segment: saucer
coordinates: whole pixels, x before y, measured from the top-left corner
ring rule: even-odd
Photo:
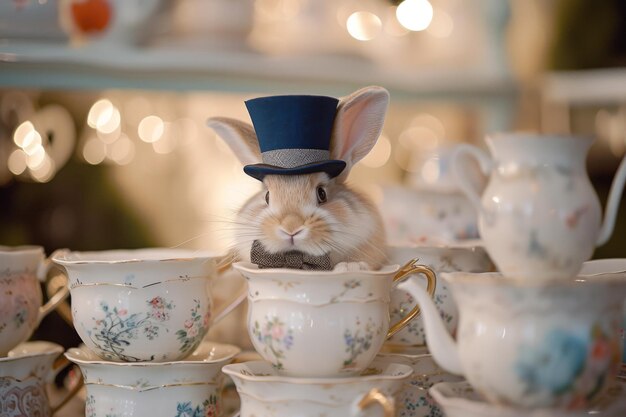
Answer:
[[[433,398],[437,401],[447,417],[587,417],[591,416],[598,417],[613,417],[626,415],[626,382],[617,382],[612,386],[591,405],[575,411],[559,409],[551,409],[547,408],[531,410],[527,409],[517,409],[506,406],[487,403],[479,393],[474,390],[468,382],[459,382],[453,383],[443,382],[434,385],[429,391]]]
[[[385,416],[393,414],[393,404],[403,385],[413,371],[410,366],[393,363],[382,363],[375,360],[367,369],[357,376],[318,378],[300,378],[281,375],[269,362],[257,361],[226,365],[221,370],[235,382],[241,402],[240,417],[268,416],[331,417],[342,417],[354,415],[372,416],[383,416],[382,409],[378,406],[374,406],[363,413],[355,413],[355,406],[367,407],[372,401],[379,402],[385,411]]]

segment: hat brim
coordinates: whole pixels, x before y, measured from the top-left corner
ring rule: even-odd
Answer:
[[[319,172],[324,172],[328,174],[331,179],[339,175],[346,168],[346,162],[341,160],[327,160],[303,165],[291,168],[286,168],[265,164],[256,164],[244,166],[244,172],[248,175],[261,181],[267,175],[301,175]]]

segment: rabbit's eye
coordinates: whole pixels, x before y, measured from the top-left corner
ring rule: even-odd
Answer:
[[[324,188],[320,186],[318,187],[317,188],[317,197],[318,203],[325,203],[327,200],[327,194]]]
[[[268,205],[269,205],[269,201],[270,195],[269,197],[269,192],[270,191],[266,192],[265,196],[265,200]]]

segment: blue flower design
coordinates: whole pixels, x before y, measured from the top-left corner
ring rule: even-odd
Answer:
[[[555,329],[547,335],[542,346],[532,349],[523,350],[515,366],[516,372],[520,379],[526,383],[528,392],[547,390],[554,395],[560,395],[569,390],[577,376],[582,372],[586,362],[588,341],[561,329]]]

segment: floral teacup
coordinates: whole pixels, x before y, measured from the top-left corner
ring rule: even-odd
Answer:
[[[434,291],[435,275],[428,267],[409,263],[398,272],[398,266],[388,266],[376,271],[309,271],[286,269],[260,269],[251,263],[235,263],[234,268],[242,273],[248,281],[248,332],[256,350],[283,375],[313,377],[330,377],[358,374],[370,364],[386,339],[392,336],[418,314],[418,308],[414,307],[402,320],[390,325],[389,306],[391,289],[403,279],[416,272],[427,276],[429,292]]]
[[[42,306],[42,295],[40,282],[46,278],[50,263],[45,257],[43,248],[39,246],[26,246],[12,247],[0,246],[0,357],[5,356],[11,349],[29,338],[42,319],[67,297],[69,291],[65,287],[49,299],[46,304]]]
[[[460,312],[460,319],[456,343],[443,325],[441,318],[428,294],[422,288],[416,287],[416,297],[422,309],[428,346],[438,364],[450,372],[463,375],[491,403],[526,408],[548,407],[566,409],[580,409],[601,394],[616,377],[621,355],[620,332],[624,299],[626,295],[626,276],[622,274],[606,274],[591,276],[578,276],[570,280],[550,281],[517,280],[494,273],[475,274],[460,272],[442,273],[449,282]]]
[[[227,365],[240,350],[236,346],[203,342],[198,349],[183,361],[155,363],[125,363],[104,361],[85,347],[69,349],[65,356],[80,367],[87,391],[85,413],[86,417],[107,417],[111,416],[138,417],[188,417],[222,417],[221,393],[223,386],[222,366]]]
[[[414,370],[411,376],[405,383],[397,398],[396,409],[396,417],[442,417],[443,413],[428,391],[431,386],[440,382],[461,382],[463,378],[446,372],[439,367],[425,348],[411,348],[399,349],[384,347],[375,360],[378,364],[389,364],[394,363],[408,365]]]
[[[65,363],[56,361],[63,352],[63,347],[53,343],[38,341],[36,342],[28,342],[21,344],[9,352],[7,357],[0,358],[0,417],[49,417],[65,404],[68,399],[76,393],[80,385],[70,392],[57,405],[50,405],[47,394],[46,386],[51,383],[58,372],[64,368]]]
[[[417,258],[419,263],[430,267],[437,275],[437,284],[433,299],[448,330],[451,334],[455,334],[458,322],[458,311],[446,281],[442,279],[440,273],[445,272],[463,271],[468,272],[488,272],[493,270],[493,265],[486,252],[475,240],[471,243],[465,244],[458,243],[453,245],[429,245],[389,246],[387,249],[392,263],[402,264],[411,259]],[[423,285],[423,281],[412,277],[400,284],[392,293],[390,313],[392,320],[399,320],[416,302],[411,295],[410,285]],[[410,346],[425,346],[424,324],[421,316],[413,320],[403,329],[390,338],[387,344]]]
[[[131,362],[144,361],[173,361],[185,358],[198,346],[212,324],[220,320],[245,298],[245,293],[236,294],[234,299],[215,309],[212,304],[209,280],[215,273],[215,260],[210,256],[201,254],[195,251],[170,249],[143,249],[124,251],[83,252],[59,251],[51,260],[67,269],[72,300],[72,312],[75,328],[84,343],[99,356],[107,360]]]
[[[424,237],[435,238],[448,242],[452,242],[478,238],[478,221],[477,212],[468,199],[458,190],[420,190],[408,187],[398,186],[384,187],[381,208],[388,238],[393,241],[418,241]]]
[[[243,363],[228,365],[223,368],[223,372],[232,378],[236,385],[241,399],[241,417],[316,417],[320,416],[331,417],[395,417],[394,403],[403,383],[413,373],[408,365],[373,362],[370,367],[358,376],[342,378],[297,378],[281,376],[272,364],[262,361],[252,361]]]

